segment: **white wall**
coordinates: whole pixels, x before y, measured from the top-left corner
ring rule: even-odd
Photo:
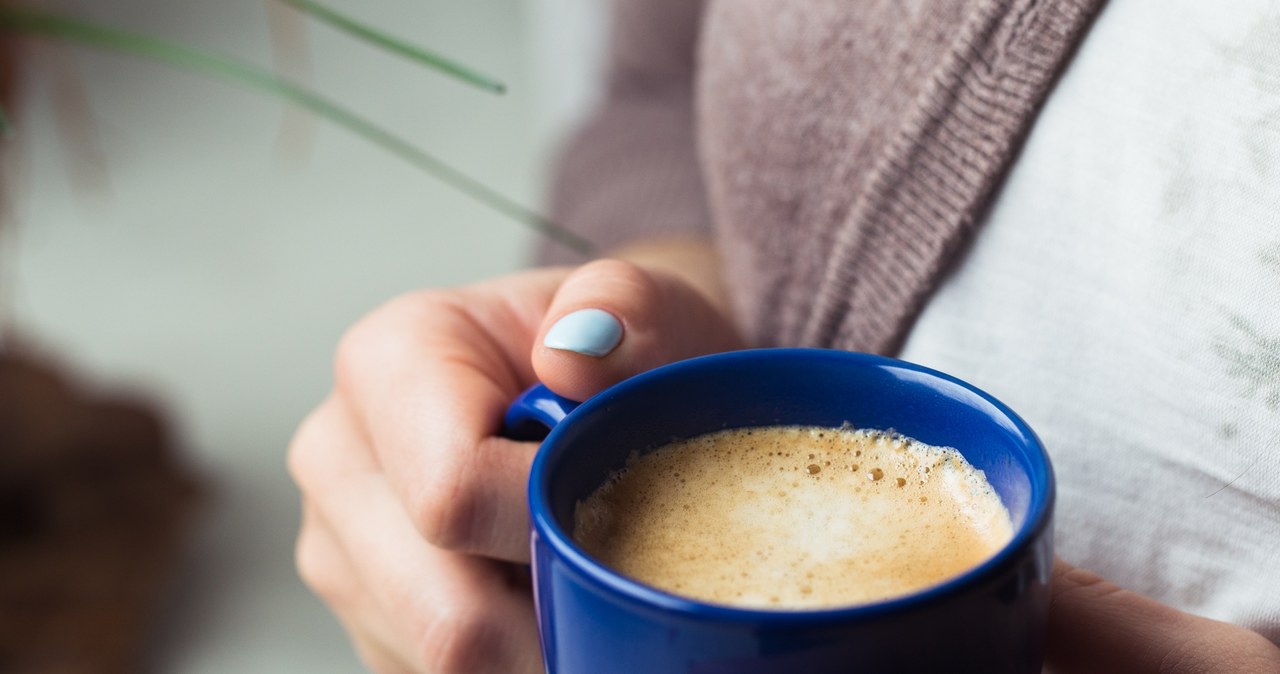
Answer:
[[[343,130],[317,121],[310,146],[302,155],[280,151],[281,105],[234,87],[146,62],[96,52],[40,48],[25,88],[17,144],[5,148],[11,202],[2,240],[0,306],[18,333],[105,386],[140,388],[162,402],[177,424],[192,461],[215,483],[216,493],[154,656],[157,670],[179,672],[350,672],[357,666],[336,625],[293,576],[292,545],[297,523],[297,496],[283,469],[284,449],[294,426],[328,389],[330,353],[343,328],[382,300],[410,288],[466,283],[520,266],[532,237],[518,226]],[[505,78],[512,92],[503,98],[480,93],[340,36],[324,26],[310,25],[316,87],[436,153],[514,198],[535,206],[545,181],[543,162],[556,138],[588,99],[601,10],[594,0],[455,2],[443,0],[330,0],[334,6]],[[164,0],[66,0],[53,3],[67,12],[236,54],[262,64],[271,62],[266,7],[257,0],[175,3]],[[95,180],[87,154],[71,146],[52,109],[59,61],[77,73],[92,106],[92,140],[105,162],[105,180]]]

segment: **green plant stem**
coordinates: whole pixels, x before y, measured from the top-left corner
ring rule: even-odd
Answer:
[[[397,156],[486,205],[580,253],[590,254],[594,248],[590,242],[538,213],[517,203],[398,136],[310,90],[287,81],[253,65],[221,55],[147,36],[122,31],[54,14],[0,7],[0,31],[47,37],[139,56],[233,82],[288,101],[340,126]]]
[[[339,30],[389,51],[452,76],[462,81],[491,92],[501,94],[506,92],[506,85],[497,79],[477,72],[455,61],[402,40],[355,20],[313,0],[279,0],[285,4],[289,5]]]
[[[6,140],[12,138],[14,134],[13,128],[8,115],[3,106],[0,106],[0,139],[4,139]]]

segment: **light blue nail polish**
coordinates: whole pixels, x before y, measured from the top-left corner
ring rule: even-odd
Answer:
[[[601,357],[607,355],[620,343],[623,332],[621,324],[613,315],[598,309],[583,309],[568,314],[557,321],[544,337],[543,344],[550,348],[575,352],[594,357]]]

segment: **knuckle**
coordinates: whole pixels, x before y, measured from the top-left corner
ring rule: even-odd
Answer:
[[[1073,593],[1087,597],[1091,601],[1096,602],[1130,594],[1127,590],[1109,581],[1092,571],[1076,568],[1068,572],[1067,577],[1073,586]]]
[[[610,279],[611,283],[625,289],[633,296],[647,298],[655,296],[658,290],[657,280],[652,274],[634,263],[615,259],[604,259],[587,263],[581,268],[580,273],[586,276]]]
[[[357,322],[345,331],[339,341],[334,354],[333,369],[336,385],[340,388],[348,388],[359,373],[365,369],[369,357],[382,349],[386,334],[381,327],[382,319],[376,311]]]
[[[394,297],[359,320],[344,332],[335,349],[333,360],[333,369],[338,389],[347,388],[372,361],[403,349],[409,332],[401,327],[423,313],[429,313],[450,302],[450,292],[440,290],[422,290]]]
[[[312,526],[304,526],[298,538],[295,548],[295,566],[298,576],[309,589],[334,609],[343,604],[345,594],[342,590],[343,582],[333,565],[327,551],[318,538],[321,534]]]
[[[472,546],[479,501],[478,486],[471,480],[464,464],[465,452],[441,452],[441,466],[433,479],[426,481],[418,492],[410,497],[414,522],[427,542],[438,548],[463,552],[468,551]]]
[[[662,310],[669,298],[664,278],[630,262],[608,259],[589,263],[582,268],[585,284],[607,293],[610,306],[619,312],[631,330],[643,333],[656,327],[661,320]]]
[[[1059,574],[1053,587],[1053,598],[1054,602],[1063,601],[1073,601],[1078,598],[1095,599],[1112,593],[1116,588],[1098,574],[1078,567],[1071,567]]]
[[[1105,579],[1101,576],[1089,570],[1079,567],[1073,567],[1064,572],[1063,578],[1066,582],[1066,586],[1073,588],[1087,588],[1095,586],[1099,586],[1106,583]]]
[[[313,450],[317,445],[317,429],[320,424],[320,416],[326,406],[322,405],[311,413],[300,423],[289,444],[286,454],[286,466],[289,474],[299,489],[305,492],[311,487],[314,481],[315,467],[315,460]]]
[[[424,637],[420,642],[424,645],[423,661],[429,665],[429,670],[441,674],[474,674],[478,672],[491,671],[498,657],[500,642],[498,626],[493,616],[477,603],[470,603],[466,608],[459,606],[445,608],[439,612],[427,627]]]

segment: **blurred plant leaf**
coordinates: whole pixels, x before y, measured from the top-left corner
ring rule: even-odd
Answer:
[[[10,138],[14,135],[13,128],[6,111],[2,105],[0,105],[0,138],[6,139]]]
[[[285,4],[291,6],[343,32],[446,74],[482,89],[499,94],[505,93],[506,85],[492,77],[477,72],[448,58],[389,35],[377,29],[357,21],[313,0],[279,0]]]
[[[0,32],[52,38],[134,55],[230,81],[295,104],[369,141],[499,212],[580,253],[588,254],[594,249],[591,243],[533,210],[519,204],[402,138],[311,90],[288,81],[252,64],[204,50],[144,35],[127,32],[51,13],[0,7]]]

